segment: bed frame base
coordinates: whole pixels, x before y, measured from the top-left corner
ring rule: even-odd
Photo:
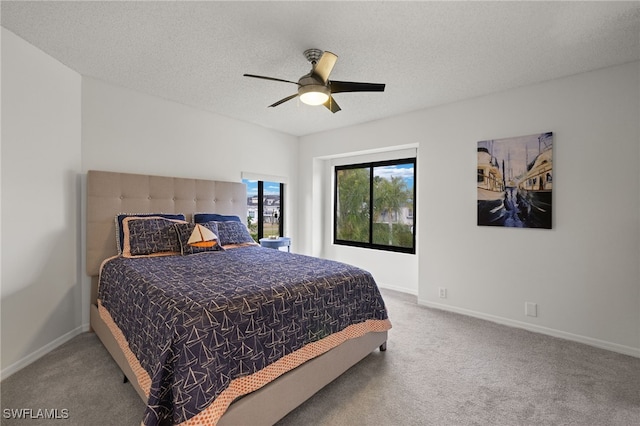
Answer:
[[[341,345],[287,373],[256,391],[234,402],[219,421],[218,426],[246,424],[259,425],[272,425],[285,416],[321,389],[368,355],[378,347],[383,352],[386,348],[387,332],[371,332],[361,337],[349,340]],[[99,315],[97,306],[92,303],[90,313],[91,327],[112,356],[124,374],[125,384],[128,380],[145,403],[147,398],[137,382],[134,374],[117,342]]]

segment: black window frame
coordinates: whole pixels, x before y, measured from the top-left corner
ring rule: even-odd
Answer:
[[[264,237],[264,223],[263,225],[264,217],[264,181],[258,179],[257,184],[258,193],[257,228],[257,236],[258,240]],[[279,237],[284,237],[284,185],[281,181],[279,184],[280,196],[280,214],[278,217],[278,225]]]
[[[411,254],[416,254],[416,215],[417,161],[416,157],[399,159],[369,162],[336,166],[334,166],[333,210],[333,244],[363,248]],[[384,166],[391,166],[400,164],[413,164],[413,175],[414,179],[413,184],[413,220],[412,247],[403,247],[386,245],[373,243],[374,221],[373,209],[374,197],[374,168]],[[338,222],[337,217],[338,213],[337,209],[338,205],[338,174],[339,170],[359,169],[361,168],[369,168],[369,235],[368,242],[361,242],[338,239]]]

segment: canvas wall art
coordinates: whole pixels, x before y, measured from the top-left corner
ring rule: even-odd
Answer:
[[[552,131],[540,134],[493,140],[478,141],[477,146],[477,220],[479,226],[491,226],[552,229],[553,149],[553,136]]]

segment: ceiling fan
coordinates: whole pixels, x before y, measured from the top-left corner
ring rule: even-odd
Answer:
[[[329,76],[337,60],[338,56],[330,52],[317,49],[308,49],[303,53],[312,66],[311,72],[303,76],[297,82],[281,79],[251,74],[244,74],[244,76],[249,77],[295,84],[298,86],[298,93],[291,95],[280,100],[268,107],[275,107],[294,98],[299,96],[302,102],[309,105],[323,105],[333,113],[340,111],[341,109],[334,99],[332,95],[336,93],[351,92],[383,92],[385,88],[385,84],[339,81],[329,80]]]

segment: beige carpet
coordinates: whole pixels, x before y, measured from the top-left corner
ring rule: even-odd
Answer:
[[[376,351],[279,422],[279,426],[298,425],[571,425],[640,425],[640,359],[459,315],[416,306],[415,297],[392,291],[382,290],[393,324],[386,353]],[[122,383],[122,375],[95,335],[85,332],[1,383],[2,425],[139,425],[144,405],[130,385]],[[68,420],[6,420],[4,410],[17,408],[68,410]]]

